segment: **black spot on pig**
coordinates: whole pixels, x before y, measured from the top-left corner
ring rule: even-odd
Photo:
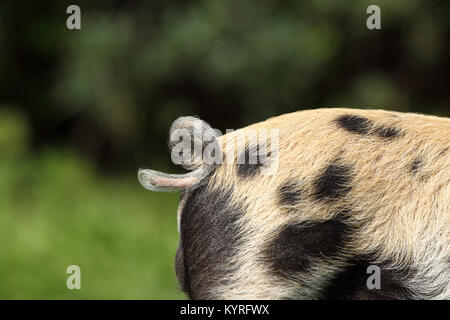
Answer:
[[[299,188],[298,184],[292,181],[288,181],[282,185],[281,186],[278,190],[278,196],[279,202],[281,206],[296,206],[301,201],[303,197],[303,193],[302,189]]]
[[[368,134],[372,126],[372,122],[366,118],[361,117],[352,115],[343,115],[336,119],[336,121],[340,127],[350,132],[360,134]]]
[[[423,162],[421,158],[417,158],[413,160],[410,165],[410,171],[412,174],[416,174],[421,167],[423,166]]]
[[[380,126],[382,127],[377,127],[374,131],[375,134],[382,138],[391,139],[398,137],[401,135],[401,130],[395,127],[389,126]]]
[[[274,274],[280,276],[288,276],[290,272],[306,271],[311,264],[311,258],[318,258],[323,257],[328,258],[335,255],[344,242],[346,233],[348,228],[343,222],[336,219],[318,222],[292,224],[284,226],[278,235],[268,246],[265,253],[271,269]]]
[[[386,268],[387,263],[376,263],[368,256],[359,256],[351,259],[348,263],[348,266],[339,272],[332,281],[327,284],[323,291],[322,298],[332,300],[384,300],[407,299],[412,297],[403,284],[404,280],[408,275],[409,270]],[[370,265],[377,265],[380,269],[380,288],[370,289],[367,286],[367,280],[373,273],[367,272]]]
[[[237,172],[238,176],[245,178],[253,176],[258,173],[263,166],[267,163],[271,155],[267,148],[263,148],[261,149],[259,145],[254,145],[252,146],[247,146],[243,152],[238,156],[237,162]]]
[[[382,126],[373,128],[373,122],[366,118],[353,115],[342,115],[335,120],[340,127],[350,132],[365,135],[370,134],[374,134],[382,138],[388,139],[392,139],[401,136],[402,133],[400,129],[392,126]]]
[[[186,199],[181,216],[180,231],[181,233],[179,247],[176,258],[176,268],[177,276],[185,293],[192,299],[205,299],[216,298],[210,290],[220,284],[233,272],[229,262],[236,252],[240,243],[238,220],[244,213],[244,207],[231,201],[232,193],[232,188],[222,187],[212,190],[206,183],[186,194]]]
[[[314,195],[317,200],[324,201],[332,201],[337,200],[343,197],[351,190],[352,172],[351,167],[347,165],[337,164],[336,163],[330,165],[321,173],[317,176],[314,182],[314,186],[315,190]]]

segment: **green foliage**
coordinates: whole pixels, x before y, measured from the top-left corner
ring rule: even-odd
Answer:
[[[7,108],[0,111],[0,158],[15,156],[17,156],[24,152],[28,148],[29,138],[29,129],[28,124],[21,113],[16,112],[11,108]]]
[[[0,249],[0,271],[2,278],[0,289],[0,298],[5,299],[176,299],[185,297],[178,289],[173,266],[177,241],[176,218],[177,194],[152,194],[140,187],[135,176],[108,178],[98,174],[74,153],[48,150],[41,154],[30,157],[2,159],[0,163]],[[66,285],[66,268],[73,263],[81,267],[81,290],[67,290]]]

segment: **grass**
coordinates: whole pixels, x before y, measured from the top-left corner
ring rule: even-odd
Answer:
[[[47,151],[38,156],[9,159],[0,157],[0,298],[5,299],[184,299],[176,281],[173,264],[178,239],[176,224],[177,193],[153,193],[145,190],[140,186],[134,173],[128,177],[105,177],[98,174],[88,164],[69,152]],[[81,290],[67,290],[66,285],[66,268],[73,263],[81,268]]]

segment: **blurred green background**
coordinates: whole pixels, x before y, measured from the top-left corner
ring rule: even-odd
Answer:
[[[158,1],[54,1],[32,2],[0,1],[0,298],[41,299],[173,299],[184,298],[175,279],[173,263],[177,241],[176,220],[177,194],[159,194],[146,191],[136,182],[137,169],[141,167],[173,172],[181,171],[171,164],[166,142],[168,129],[173,120],[182,115],[198,115],[223,132],[227,128],[237,128],[280,114],[307,108],[336,107],[379,108],[449,116],[450,44],[450,2],[446,0],[350,1],[325,0],[291,1],[248,0]],[[70,3],[81,6],[81,31],[69,31],[66,27],[66,8]],[[73,263],[81,267],[81,290],[67,290],[65,269]],[[381,7],[381,30],[368,30],[366,9],[372,3]]]

